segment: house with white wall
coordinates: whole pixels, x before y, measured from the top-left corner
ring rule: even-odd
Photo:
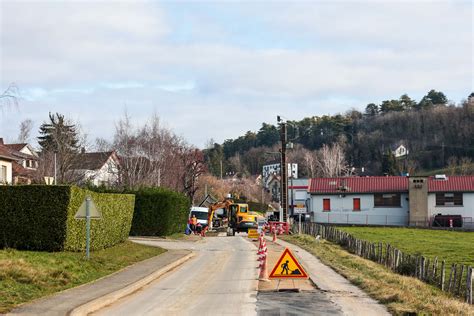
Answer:
[[[462,217],[463,221],[463,226],[469,228],[474,228],[474,176],[451,176],[439,175],[430,177],[410,177],[410,204],[411,214],[410,225],[423,226],[427,226],[423,221],[428,222],[428,225],[433,223],[433,221],[437,215],[452,216]]]
[[[431,226],[436,215],[457,215],[463,218],[464,227],[474,228],[474,176],[450,176],[412,177],[390,176],[388,177],[357,177],[335,178],[321,178],[311,179],[308,189],[310,197],[310,208],[313,221],[321,223],[360,225],[427,226]]]
[[[16,143],[12,144],[5,144],[5,147],[7,147],[11,155],[15,157],[16,161],[12,165],[12,174],[13,184],[31,184],[34,180],[39,164],[39,157],[35,150],[32,147],[32,146],[26,143]]]
[[[311,179],[308,191],[310,195],[310,207],[313,221],[320,223],[347,224],[374,225],[390,225],[403,226],[408,224],[409,215],[408,194],[408,178],[404,177],[348,177],[346,178],[319,178]]]
[[[16,158],[15,157],[11,155],[9,150],[3,143],[3,139],[0,138],[0,185],[11,184],[12,184],[12,164],[16,162]]]
[[[71,166],[71,178],[78,180],[75,182],[80,182],[84,183],[89,182],[94,185],[98,186],[102,185],[109,186],[115,185],[119,179],[119,173],[120,161],[114,151],[109,152],[100,152],[80,153]]]

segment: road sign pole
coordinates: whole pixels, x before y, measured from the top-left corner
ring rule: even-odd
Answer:
[[[92,198],[88,197],[86,199],[86,258],[89,259],[90,259],[90,203],[91,199]]]
[[[301,233],[301,213],[299,213],[299,218],[298,231],[300,235]]]

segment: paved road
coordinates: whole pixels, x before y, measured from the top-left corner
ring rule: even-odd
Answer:
[[[256,257],[254,246],[242,237],[217,237],[215,238],[207,238],[203,241],[193,243],[165,241],[136,241],[145,244],[153,244],[170,249],[194,249],[197,253],[196,257],[187,262],[173,273],[169,273],[132,295],[121,300],[109,307],[99,311],[94,315],[240,315],[256,315],[257,291],[257,280]]]

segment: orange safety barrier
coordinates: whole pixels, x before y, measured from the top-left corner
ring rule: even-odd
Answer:
[[[269,225],[272,232],[272,229],[276,229],[278,234],[284,234],[282,233],[289,234],[290,228],[290,227],[289,223],[285,222],[281,222],[271,221],[270,220]]]

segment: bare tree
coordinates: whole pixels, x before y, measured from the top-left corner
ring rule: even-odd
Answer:
[[[182,173],[181,177],[182,181],[183,193],[185,193],[191,200],[194,204],[194,199],[196,192],[198,188],[198,181],[199,177],[203,174],[205,170],[204,157],[201,151],[195,148],[189,147],[183,147],[180,155],[182,163],[181,167]]]
[[[335,177],[342,176],[347,170],[347,164],[345,158],[344,151],[339,143],[335,143],[329,146],[325,144],[318,152],[318,157],[317,164],[322,176],[325,177]]]
[[[120,160],[120,184],[125,187],[135,188],[142,186],[162,186],[185,193],[192,199],[196,192],[198,185],[197,180],[204,171],[203,155],[201,151],[190,146],[172,132],[162,126],[158,117],[155,113],[146,124],[140,127],[134,127],[129,116],[126,112],[124,116],[117,124],[112,148],[116,150]]]
[[[96,138],[94,148],[97,152],[102,152],[111,151],[113,147],[113,146],[110,142],[103,138]]]
[[[33,127],[33,121],[30,119],[26,119],[20,123],[20,131],[17,142],[18,141],[20,143],[25,143],[29,142],[31,131]]]
[[[19,90],[17,86],[13,83],[11,83],[0,95],[0,107],[7,106],[18,106]]]
[[[303,154],[303,158],[308,172],[308,177],[313,178],[317,176],[317,162],[318,160],[316,151],[305,150]]]
[[[463,175],[468,175],[472,166],[472,162],[471,158],[467,157],[462,157],[460,160],[459,165],[460,163],[460,174]]]

